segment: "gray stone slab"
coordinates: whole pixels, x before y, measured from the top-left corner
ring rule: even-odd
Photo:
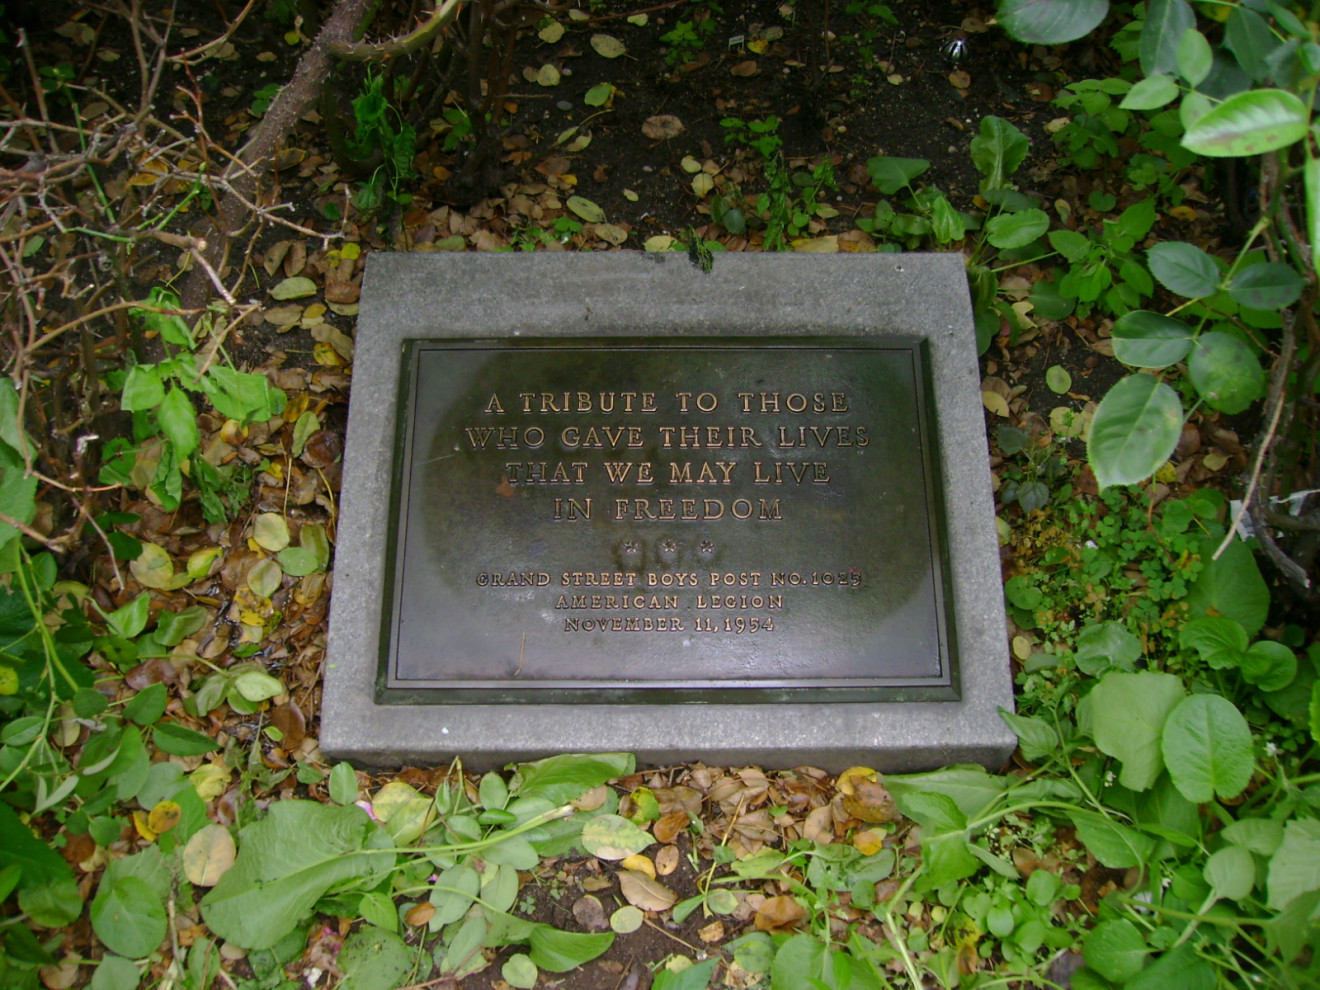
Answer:
[[[997,766],[1011,753],[1015,740],[997,713],[1013,706],[998,554],[971,313],[961,261],[957,255],[717,255],[713,271],[704,274],[681,254],[539,253],[525,254],[373,254],[368,261],[359,317],[334,572],[320,739],[323,753],[369,765],[440,762],[458,755],[474,770],[567,751],[631,751],[649,765],[700,759],[713,764],[814,765],[837,771],[855,763],[904,772],[966,761]],[[946,576],[957,662],[957,700],[911,702],[856,700],[765,703],[540,703],[520,696],[511,703],[380,703],[377,699],[378,666],[388,622],[382,606],[392,575],[388,558],[400,380],[406,341],[658,338],[672,341],[767,338],[925,341],[934,406],[933,431],[938,439],[940,498],[947,529]]]

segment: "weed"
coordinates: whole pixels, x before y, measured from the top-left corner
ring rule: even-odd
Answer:
[[[680,18],[671,30],[661,35],[659,40],[669,48],[665,59],[670,66],[679,66],[691,61],[701,52],[716,30],[715,14],[723,14],[723,8],[714,0],[692,0],[692,6],[696,7],[690,17]]]
[[[401,190],[400,184],[416,175],[413,163],[416,146],[416,132],[393,105],[385,92],[385,77],[369,71],[358,96],[353,102],[356,130],[348,145],[349,152],[360,161],[369,160],[378,162],[370,178],[361,185],[354,196],[354,205],[365,212],[374,212],[386,199],[401,205],[411,202],[411,195]]]

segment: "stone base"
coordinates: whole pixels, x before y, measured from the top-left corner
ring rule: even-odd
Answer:
[[[539,252],[528,254],[373,254],[369,258],[360,308],[335,560],[320,739],[323,754],[372,766],[444,762],[460,755],[468,768],[478,770],[563,752],[630,751],[646,766],[701,760],[714,765],[817,766],[836,772],[856,764],[899,773],[970,761],[996,768],[1011,754],[1016,740],[997,712],[1014,707],[999,562],[971,309],[961,259],[956,255],[865,255],[717,254],[712,272],[704,273],[681,254]],[[403,341],[410,339],[620,337],[920,337],[928,342],[947,531],[949,579],[961,701],[726,704],[378,704],[375,699],[382,628],[381,595],[390,580],[386,547]]]

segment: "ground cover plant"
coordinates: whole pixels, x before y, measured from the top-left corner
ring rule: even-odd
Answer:
[[[399,4],[262,2],[186,12],[136,0],[3,11],[0,261],[5,281],[0,420],[0,978],[5,987],[639,987],[858,987],[1303,988],[1320,984],[1320,654],[1315,623],[1317,294],[1320,176],[1312,108],[1320,75],[1320,21],[1301,3],[1066,0],[976,4],[507,2]],[[1018,710],[1003,713],[1021,746],[1000,773],[959,765],[916,776],[680,766],[639,771],[628,754],[568,755],[474,775],[455,765],[373,776],[320,758],[315,705],[333,567],[339,463],[363,257],[374,250],[685,250],[704,267],[729,250],[961,250],[968,260],[997,493]]]

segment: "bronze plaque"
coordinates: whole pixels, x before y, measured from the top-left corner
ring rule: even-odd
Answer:
[[[405,343],[382,638],[377,699],[389,703],[788,701],[835,698],[848,701],[941,700],[958,698],[956,651],[952,640],[932,412],[922,344],[915,340],[744,338],[670,340],[616,339],[409,341]]]

